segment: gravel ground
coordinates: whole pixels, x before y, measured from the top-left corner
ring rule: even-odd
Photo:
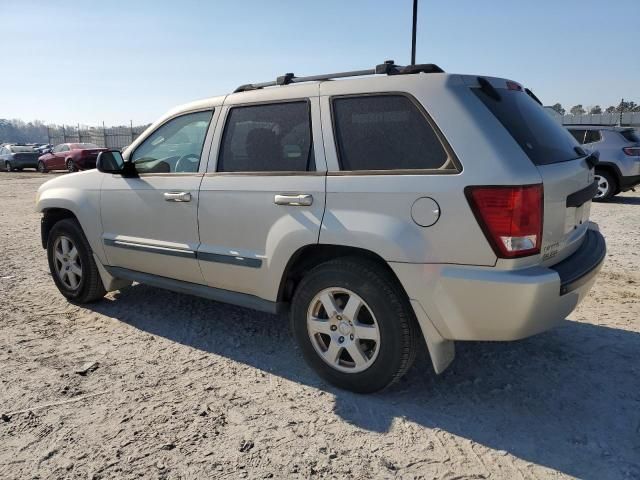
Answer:
[[[55,290],[39,240],[39,215],[33,212],[34,191],[50,174],[0,173],[0,478],[152,478],[441,478],[445,479],[640,478],[640,195],[633,193],[618,196],[614,203],[593,205],[592,219],[599,223],[608,241],[608,259],[590,296],[561,328],[514,343],[458,343],[455,363],[444,375],[435,377],[425,355],[421,355],[407,377],[389,391],[367,396],[345,393],[322,382],[305,366],[291,339],[286,319],[140,285],[108,295],[105,300],[84,309],[70,304]]]

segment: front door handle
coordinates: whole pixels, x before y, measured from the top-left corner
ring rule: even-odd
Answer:
[[[190,202],[192,197],[190,192],[166,192],[163,194],[165,201],[176,202]]]
[[[304,206],[309,206],[313,204],[313,199],[312,195],[308,194],[289,195],[283,194],[277,194],[274,198],[274,203],[277,205]]]

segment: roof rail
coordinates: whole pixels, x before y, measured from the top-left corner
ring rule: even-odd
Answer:
[[[374,68],[370,69],[324,74],[302,77],[297,77],[292,73],[287,73],[279,77],[274,81],[241,85],[233,91],[236,93],[259,89],[266,87],[288,85],[288,84],[315,81],[320,81],[341,78],[372,75],[379,74],[393,75],[423,73],[442,73],[445,71],[435,64],[425,64],[402,66],[396,65],[393,60],[388,60]]]

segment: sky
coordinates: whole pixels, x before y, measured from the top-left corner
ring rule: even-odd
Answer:
[[[412,0],[333,0],[309,1],[203,0],[157,1],[137,0],[0,0],[0,118],[40,119],[48,123],[93,125],[148,124],[174,106],[196,99],[228,93],[240,84],[270,80],[287,72],[305,75],[368,68],[390,58],[403,65],[410,62]],[[417,63],[436,63],[448,72],[490,75],[515,79],[532,89],[547,106],[559,101],[567,109],[576,104],[606,106],[619,103],[622,97],[640,104],[640,0],[448,0],[419,0]]]

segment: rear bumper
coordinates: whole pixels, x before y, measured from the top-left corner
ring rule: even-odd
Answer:
[[[553,267],[534,267],[512,271],[496,270],[495,268],[451,265],[425,265],[390,263],[411,299],[422,307],[423,312],[415,312],[419,316],[425,314],[444,340],[468,340],[497,341],[516,340],[536,334],[554,327],[569,315],[589,292],[603,263],[606,251],[605,240],[593,223],[588,230],[582,245],[574,254]]]
[[[622,191],[629,190],[640,184],[640,175],[635,175],[637,176],[631,176],[621,177],[620,180],[620,188]]]

